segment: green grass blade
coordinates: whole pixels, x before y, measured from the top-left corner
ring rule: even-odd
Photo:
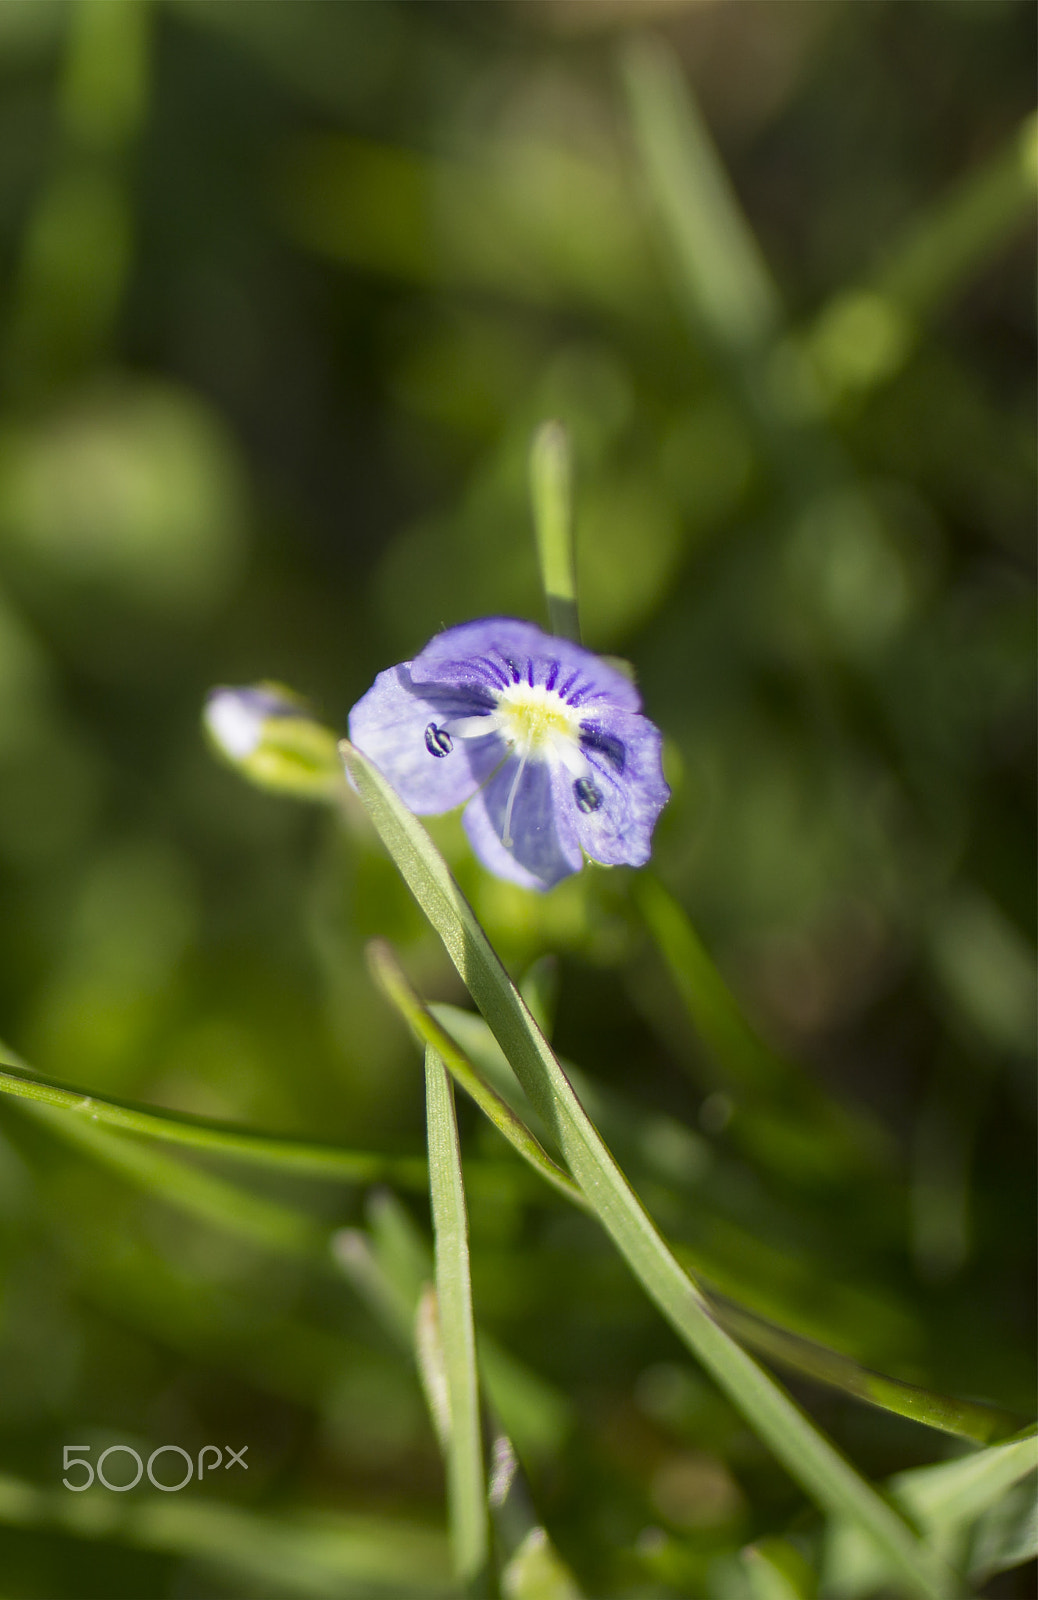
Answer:
[[[1018,1419],[995,1407],[939,1394],[869,1369],[845,1355],[781,1327],[730,1301],[713,1300],[716,1318],[743,1343],[782,1366],[883,1409],[908,1418],[935,1429],[982,1444],[1011,1431]]]
[[[333,1239],[333,1254],[370,1310],[398,1343],[411,1352],[421,1296],[433,1273],[432,1254],[425,1239],[405,1207],[386,1189],[373,1194],[368,1207],[372,1238],[356,1229],[341,1229]],[[477,1330],[477,1362],[489,1409],[501,1420],[525,1460],[538,1461],[553,1457],[572,1426],[572,1401],[481,1330]]]
[[[865,393],[893,377],[911,356],[926,320],[934,317],[980,268],[1027,226],[1034,214],[1038,119],[1029,115],[1004,147],[978,168],[969,172],[950,192],[913,221],[905,236],[888,244],[879,267],[858,286],[840,289],[818,314],[804,338],[804,347],[828,392],[834,397],[851,390]]]
[[[572,471],[569,439],[564,424],[549,420],[537,430],[532,444],[530,460],[530,479],[538,557],[552,634],[580,643],[572,498]]]
[[[141,1189],[208,1224],[215,1224],[251,1244],[288,1254],[319,1257],[325,1253],[329,1231],[303,1211],[250,1192],[137,1140],[79,1119],[70,1118],[48,1106],[33,1105],[33,1114],[61,1139],[86,1151],[89,1155]]]
[[[644,37],[627,46],[622,61],[634,132],[654,198],[667,230],[691,311],[719,348],[741,351],[758,347],[773,334],[781,313],[770,273],[686,83],[676,54],[660,40]]]
[[[826,1171],[842,1180],[854,1173],[883,1166],[883,1138],[863,1113],[853,1114],[826,1096],[798,1065],[769,1047],[753,1030],[683,908],[655,878],[645,872],[634,883],[631,894],[666,965],[691,1022],[708,1053],[721,1088],[745,1096],[752,1115],[743,1121],[743,1136],[753,1144],[755,1156],[785,1170],[790,1157],[803,1178],[806,1168],[804,1145],[826,1151]],[[768,1126],[756,1127],[766,1110],[772,1123],[769,1149]]]
[[[368,946],[371,969],[382,990],[408,1023],[420,1043],[435,1050],[456,1080],[475,1101],[512,1146],[537,1172],[575,1204],[585,1206],[584,1196],[576,1184],[547,1154],[517,1113],[483,1078],[466,1054],[439,1024],[408,983],[389,945],[377,939]]]
[[[664,961],[696,1031],[708,1051],[721,1086],[774,1095],[776,1079],[784,1075],[787,1068],[753,1031],[680,904],[649,874],[641,874],[632,888],[636,905]]]
[[[192,1558],[253,1580],[264,1592],[270,1583],[315,1600],[340,1600],[344,1594],[358,1592],[387,1600],[448,1600],[455,1592],[450,1584],[445,1540],[433,1529],[391,1517],[321,1513],[257,1514],[238,1507],[196,1499],[159,1496],[133,1503],[96,1489],[75,1495],[0,1476],[0,1525],[47,1530],[81,1539],[100,1540]]]
[[[209,1119],[157,1109],[126,1100],[116,1099],[29,1073],[29,1069],[7,1059],[7,1053],[0,1046],[0,1093],[58,1108],[78,1118],[208,1153],[311,1176],[354,1183],[388,1181],[414,1190],[427,1187],[427,1164],[420,1158],[392,1157],[373,1152],[353,1151],[319,1141],[302,1140],[243,1128]]]
[[[485,1594],[488,1556],[488,1512],[484,1474],[468,1247],[468,1229],[453,1088],[446,1066],[431,1046],[425,1056],[426,1098],[431,1205],[435,1238],[435,1268],[439,1339],[442,1352],[449,1425],[446,1458],[451,1535],[455,1573],[470,1596]]]
[[[1021,1437],[952,1461],[899,1474],[891,1482],[891,1489],[896,1498],[905,1505],[925,1528],[938,1530],[976,1519],[1013,1485],[1038,1467],[1038,1436],[1032,1427]]]
[[[442,939],[467,988],[490,1025],[530,1099],[554,1135],[574,1175],[604,1227],[654,1303],[800,1485],[824,1509],[848,1517],[868,1534],[914,1593],[935,1597],[949,1595],[951,1580],[928,1555],[902,1518],[862,1479],[781,1388],[717,1323],[706,1299],[669,1250],[583,1110],[566,1077],[425,830],[401,802],[379,771],[345,740],[340,747],[349,772],[379,834],[418,901]]]

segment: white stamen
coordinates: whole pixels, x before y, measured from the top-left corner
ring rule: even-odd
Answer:
[[[501,720],[497,712],[447,719],[439,725],[452,737],[464,740],[486,736],[498,731],[501,725]]]
[[[528,748],[523,751],[517,771],[512,783],[506,807],[502,835],[502,842],[506,848],[511,848],[514,842],[511,836],[511,822],[514,803],[519,785],[527,763],[529,752]]]

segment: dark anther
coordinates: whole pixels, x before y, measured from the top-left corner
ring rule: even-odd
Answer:
[[[590,779],[582,777],[574,782],[574,794],[578,808],[586,815],[595,811],[602,805],[602,794]]]
[[[437,758],[442,758],[448,755],[453,747],[453,741],[444,728],[439,727],[431,721],[425,730],[424,738],[426,747],[430,754]]]

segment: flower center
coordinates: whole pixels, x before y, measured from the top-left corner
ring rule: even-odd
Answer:
[[[548,747],[557,747],[560,738],[579,743],[579,717],[556,693],[540,685],[532,686],[522,683],[508,686],[499,696],[496,709],[501,734],[510,742],[532,755]]]

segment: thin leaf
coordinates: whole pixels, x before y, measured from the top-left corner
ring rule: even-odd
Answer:
[[[468,1226],[452,1083],[441,1057],[429,1046],[425,1061],[427,1121],[431,1203],[435,1240],[437,1323],[446,1389],[447,1431],[446,1462],[451,1533],[455,1573],[471,1596],[485,1593],[488,1552],[488,1511],[485,1490],[468,1247]]]
[[[184,1145],[197,1150],[316,1177],[359,1183],[387,1181],[412,1189],[424,1189],[428,1183],[427,1165],[421,1158],[391,1157],[374,1152],[352,1151],[321,1141],[299,1140],[104,1096],[31,1073],[29,1068],[9,1059],[9,1053],[0,1045],[0,1093],[55,1107],[79,1117],[159,1140]]]
[[[730,1332],[752,1348],[784,1366],[877,1407],[914,1420],[932,1428],[982,1444],[1010,1430],[1017,1420],[999,1408],[936,1393],[868,1369],[847,1356],[777,1325],[734,1302],[713,1300],[716,1316]]]
[[[46,1105],[33,1105],[33,1114],[62,1139],[85,1149],[87,1153],[145,1191],[210,1224],[214,1224],[252,1244],[282,1253],[321,1258],[327,1249],[327,1231],[305,1212],[250,1192],[132,1138],[65,1115]]]
[[[386,847],[444,943],[470,993],[495,1034],[533,1105],[551,1129],[573,1174],[604,1227],[655,1304],[800,1485],[823,1509],[852,1518],[886,1555],[902,1579],[917,1593],[935,1597],[950,1594],[952,1580],[921,1546],[907,1525],[818,1431],[784,1391],[716,1322],[706,1297],[676,1261],[586,1115],[564,1073],[427,834],[377,769],[345,740],[340,747],[350,775]]]

